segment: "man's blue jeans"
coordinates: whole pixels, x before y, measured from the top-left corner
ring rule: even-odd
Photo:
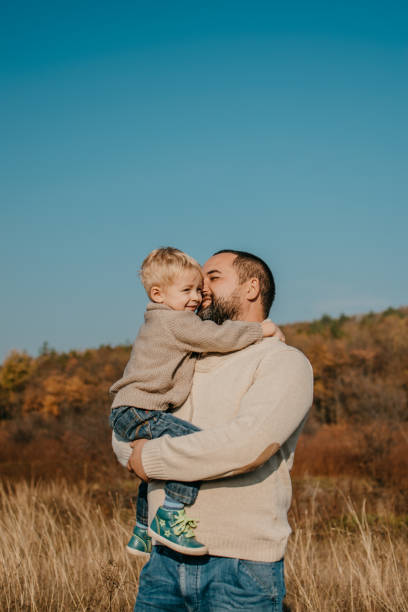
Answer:
[[[176,437],[200,431],[200,429],[188,422],[178,418],[168,412],[153,410],[146,410],[129,406],[125,406],[112,409],[110,417],[110,424],[119,439],[126,442],[131,442],[138,439],[154,439],[166,435]],[[185,482],[167,481],[165,487],[165,493],[177,501],[186,505],[191,505],[195,502],[199,489],[200,482]],[[143,482],[139,485],[137,505],[137,521],[143,524],[148,525],[147,483]]]
[[[285,595],[284,572],[283,560],[267,563],[213,556],[193,557],[179,554],[166,547],[154,546],[149,562],[144,567],[140,576],[139,591],[133,612],[150,612],[154,610],[164,612],[216,612],[240,610],[247,612],[282,612],[282,602]]]

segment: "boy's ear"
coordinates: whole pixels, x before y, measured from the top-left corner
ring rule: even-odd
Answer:
[[[164,299],[160,287],[156,286],[153,286],[150,290],[150,298],[153,302],[158,303],[163,303]]]

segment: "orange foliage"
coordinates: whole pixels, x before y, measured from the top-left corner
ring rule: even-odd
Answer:
[[[408,308],[401,308],[397,310],[389,309],[383,313],[354,317],[341,316],[337,319],[332,319],[326,315],[319,320],[312,323],[302,323],[285,326],[284,330],[288,343],[297,347],[307,355],[313,366],[315,378],[315,398],[311,424],[338,423],[345,421],[356,421],[365,422],[375,419],[408,420]]]
[[[295,475],[313,478],[317,475],[329,478],[344,474],[353,482],[364,480],[370,488],[390,486],[402,507],[406,500],[402,491],[408,488],[407,473],[408,412],[407,407],[408,381],[408,307],[397,310],[357,317],[323,318],[311,323],[299,323],[283,327],[288,343],[303,351],[311,361],[315,377],[315,400],[311,415],[298,444],[295,463]],[[130,346],[104,347],[97,349],[56,353],[45,348],[35,360],[24,353],[12,352],[0,368],[0,461],[3,474],[11,476],[55,477],[56,472],[70,478],[78,478],[87,470],[95,478],[103,478],[109,473],[114,481],[122,472],[113,459],[110,447],[108,417],[111,400],[108,391],[112,383],[120,378],[130,354]]]
[[[326,315],[318,321],[288,325],[284,329],[288,344],[298,347],[308,356],[314,369],[315,385],[314,405],[306,431],[315,431],[323,424],[358,423],[362,424],[377,421],[406,422],[408,417],[407,403],[408,391],[408,307],[396,310],[390,309],[383,313],[333,319]],[[104,347],[58,354],[45,344],[39,356],[35,359],[22,352],[13,351],[0,367],[0,419],[22,419],[29,414],[57,420],[82,418],[87,414],[92,421],[103,423],[105,428],[111,400],[108,391],[112,383],[120,378],[130,354],[130,346]]]

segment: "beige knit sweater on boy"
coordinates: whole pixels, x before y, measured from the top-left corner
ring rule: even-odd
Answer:
[[[176,311],[163,304],[149,303],[146,310],[144,323],[141,327],[133,346],[130,358],[122,378],[112,385],[110,391],[114,396],[112,408],[123,406],[132,406],[149,410],[164,410],[182,405],[190,392],[197,353],[210,352],[224,353],[241,349],[262,338],[262,329],[259,322],[226,321],[221,326],[211,321],[203,321],[191,311]]]
[[[196,531],[197,539],[209,546],[209,554],[258,561],[277,561],[283,557],[290,530],[287,515],[291,500],[291,484],[290,475],[296,443],[312,402],[313,375],[310,363],[301,352],[273,338],[269,338],[235,353],[203,356],[197,363],[191,392],[186,402],[175,414],[198,425],[203,431],[176,438],[164,437],[146,442],[142,455],[143,466],[150,479],[156,479],[149,486],[149,511],[152,518],[163,499],[164,480],[204,481],[194,505],[187,509],[187,514],[200,521]]]

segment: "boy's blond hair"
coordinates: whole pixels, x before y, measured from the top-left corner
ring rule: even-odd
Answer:
[[[169,286],[181,272],[187,269],[196,269],[202,277],[201,267],[195,259],[178,249],[170,247],[162,247],[152,251],[143,261],[139,274],[144,287],[149,297],[152,287],[157,285],[162,288]]]

